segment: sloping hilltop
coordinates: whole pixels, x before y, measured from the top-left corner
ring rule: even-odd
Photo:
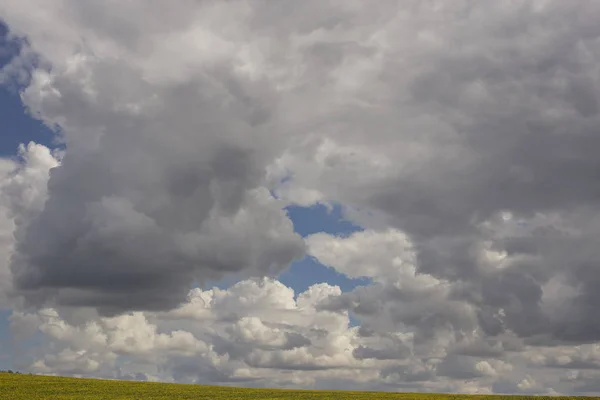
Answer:
[[[279,399],[320,399],[324,400],[347,399],[410,399],[423,400],[442,399],[446,400],[475,399],[479,400],[508,398],[516,400],[523,399],[579,399],[583,397],[504,396],[480,395],[455,395],[404,393],[356,392],[336,391],[309,391],[266,389],[254,389],[178,384],[140,382],[54,377],[35,375],[0,373],[0,400],[31,400],[50,399],[87,400],[138,399],[142,400],[209,399],[254,399],[258,400]]]

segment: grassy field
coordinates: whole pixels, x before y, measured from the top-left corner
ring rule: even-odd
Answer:
[[[31,400],[50,399],[57,400],[61,399],[78,400],[122,400],[137,399],[141,400],[194,399],[252,399],[256,400],[281,399],[312,399],[317,400],[368,399],[428,400],[491,399],[498,400],[508,397],[512,400],[531,399],[541,400],[545,397],[519,396],[485,396],[421,394],[326,391],[301,391],[266,389],[248,389],[224,387],[124,381],[116,381],[54,377],[32,375],[0,373],[0,400]],[[552,399],[561,399],[554,396]]]

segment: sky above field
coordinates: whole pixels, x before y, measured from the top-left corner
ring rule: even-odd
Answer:
[[[600,2],[579,0],[486,1],[158,1],[0,0],[0,368],[47,374],[269,387],[487,393],[600,394],[600,117]]]

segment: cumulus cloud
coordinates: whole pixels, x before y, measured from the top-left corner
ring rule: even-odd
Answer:
[[[264,169],[287,142],[275,113],[274,87],[240,66],[240,31],[230,38],[226,28],[221,33],[213,32],[199,21],[190,19],[185,8],[173,12],[173,20],[156,26],[156,36],[147,35],[145,18],[115,31],[109,21],[123,12],[108,7],[104,22],[99,22],[93,5],[82,7],[73,1],[73,15],[63,14],[51,3],[38,5],[53,15],[46,28],[53,30],[63,23],[72,26],[46,41],[30,30],[40,17],[18,7],[3,6],[3,14],[15,32],[28,34],[34,50],[51,63],[52,69],[36,68],[21,96],[32,113],[50,126],[58,126],[67,148],[61,167],[54,171],[48,185],[48,199],[40,215],[28,226],[18,230],[17,250],[11,265],[15,286],[30,303],[96,307],[102,314],[114,314],[124,310],[169,309],[184,300],[191,283],[217,279],[230,272],[248,275],[273,275],[303,254],[303,243],[278,203],[263,186]],[[225,16],[219,6],[207,4],[195,12]],[[180,51],[183,58],[171,54],[174,42]],[[173,25],[184,24],[176,31],[171,31]],[[154,12],[159,13],[161,6],[156,2]]]
[[[556,346],[560,339],[550,339],[550,330],[543,335],[524,336],[510,327],[511,318],[525,318],[522,307],[518,311],[505,308],[489,317],[484,314],[490,310],[480,306],[475,299],[464,297],[465,286],[464,282],[438,278],[416,268],[412,242],[401,232],[389,229],[384,231],[364,230],[344,237],[320,233],[307,237],[308,253],[325,265],[350,276],[370,276],[372,281],[371,285],[358,287],[348,292],[330,295],[319,302],[317,309],[341,313],[352,312],[361,324],[357,332],[361,344],[353,350],[354,358],[361,359],[394,360],[391,365],[379,365],[381,384],[406,384],[408,388],[460,391],[471,390],[480,392],[488,389],[504,393],[551,393],[575,390],[573,385],[562,385],[555,370],[597,369],[596,345]],[[503,269],[506,255],[479,247],[477,256],[482,260],[479,268]],[[499,282],[497,287],[486,287],[485,295],[497,297],[504,286]],[[542,375],[519,380],[515,380],[531,369]],[[456,381],[478,382],[476,386],[455,388]],[[557,301],[556,290],[551,288],[544,297]],[[553,386],[539,385],[535,379],[541,379]],[[572,292],[560,296],[573,297]],[[543,315],[551,316],[548,309]]]
[[[319,31],[322,42],[364,30],[368,31],[357,41],[369,51],[369,58],[347,49],[326,87],[310,87],[304,97],[319,117],[309,132],[279,158],[271,174],[285,179],[277,188],[282,197],[303,204],[312,197],[319,202],[335,201],[344,204],[347,215],[367,227],[382,230],[394,227],[411,240],[417,270],[452,285],[452,298],[475,307],[481,326],[491,335],[509,331],[536,341],[563,341],[580,343],[598,340],[598,321],[591,309],[596,302],[596,191],[597,157],[593,154],[598,118],[595,95],[596,60],[594,12],[597,5],[583,0],[575,9],[560,2],[525,2],[478,4],[460,2],[405,5],[385,3],[358,17],[349,27]],[[373,254],[372,263],[362,261],[361,266],[337,265],[342,273],[366,274],[379,257]],[[357,72],[354,86],[343,85],[340,77]],[[388,7],[388,13],[375,24],[373,15]]]
[[[49,171],[59,165],[60,154],[51,152],[47,147],[31,142],[27,145],[19,145],[17,158],[0,158],[0,307],[7,307],[14,301],[9,297],[13,289],[12,284],[12,275],[9,268],[10,260],[13,254],[15,245],[15,230],[28,225],[43,208],[46,197],[46,191],[49,175]]]
[[[192,290],[184,303],[172,311],[127,313],[113,317],[100,317],[77,324],[67,321],[54,309],[43,309],[36,312],[14,312],[11,318],[11,328],[16,336],[24,340],[36,333],[42,340],[41,348],[32,349],[28,357],[31,361],[21,367],[34,372],[111,378],[276,387],[312,387],[399,390],[523,393],[545,393],[588,392],[591,377],[597,368],[577,366],[571,362],[576,359],[598,360],[597,346],[565,347],[530,347],[516,353],[508,347],[496,354],[454,351],[465,346],[464,341],[446,338],[447,344],[434,355],[414,341],[414,331],[386,333],[366,332],[362,327],[352,326],[348,314],[319,309],[317,304],[330,296],[340,296],[339,288],[320,283],[297,295],[289,288],[274,279],[242,280],[228,289]],[[248,311],[242,316],[234,316],[242,304]],[[579,373],[573,373],[574,368],[585,368]]]
[[[432,2],[271,2],[179,2],[168,7],[161,2],[26,1],[0,1],[0,12],[14,35],[25,38],[22,51],[0,73],[1,82],[22,85],[21,98],[31,114],[55,130],[66,149],[60,161],[45,148],[34,145],[21,149],[22,161],[1,161],[0,233],[1,289],[47,311],[14,315],[15,330],[26,332],[39,328],[56,349],[31,366],[35,371],[109,375],[119,368],[119,376],[201,381],[322,387],[352,382],[357,386],[427,390],[532,393],[593,392],[600,327],[598,312],[598,156],[598,4],[592,1]],[[249,279],[274,275],[305,253],[350,278],[368,278],[371,283],[346,292],[325,282],[297,295],[278,281]],[[302,241],[282,207],[308,204],[337,204],[363,231],[344,236],[317,233]],[[227,275],[240,281],[229,289],[189,289]],[[121,357],[134,357],[127,369],[116,361]]]
[[[320,371],[339,368],[362,368],[359,361],[352,357],[356,328],[350,328],[348,316],[315,309],[315,292],[326,291],[339,295],[339,288],[320,284],[299,295],[295,301],[293,291],[277,281],[264,279],[239,282],[229,289],[193,290],[181,306],[171,311],[155,313],[132,312],[113,317],[102,317],[77,325],[64,320],[54,309],[44,309],[34,313],[15,312],[11,318],[11,329],[22,338],[39,330],[50,344],[45,355],[33,361],[29,367],[32,371],[44,373],[55,372],[69,374],[115,376],[117,365],[121,365],[120,373],[128,374],[147,373],[168,380],[183,380],[197,382],[217,381],[221,383],[250,380],[273,381],[268,370]],[[244,316],[234,317],[240,306],[248,307]],[[213,371],[212,378],[206,375],[206,371]],[[132,363],[128,368],[124,360]],[[193,307],[194,313],[187,312]]]

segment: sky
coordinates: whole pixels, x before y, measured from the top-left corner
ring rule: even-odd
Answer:
[[[437,392],[600,395],[600,291],[600,185],[599,128],[600,3],[591,0],[467,1],[227,1],[154,1],[0,0],[0,368],[42,374],[259,387]]]

